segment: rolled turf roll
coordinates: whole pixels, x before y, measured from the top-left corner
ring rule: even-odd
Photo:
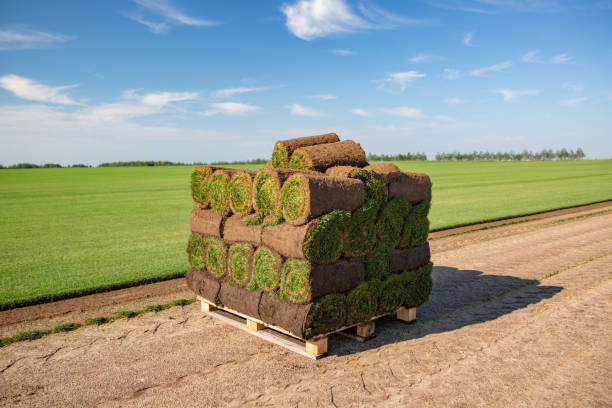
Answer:
[[[299,173],[291,176],[284,183],[281,190],[280,200],[283,218],[288,222],[294,225],[302,225],[314,218],[334,210],[354,211],[364,203],[365,192],[363,183],[359,180],[344,178],[338,178],[312,174]]]
[[[416,246],[424,244],[427,240],[429,229],[429,221],[427,217],[431,204],[429,200],[425,200],[412,207],[412,208],[405,220],[404,227],[402,231],[402,236],[399,247]]]
[[[367,321],[377,314],[378,310],[378,302],[383,286],[382,282],[378,280],[372,280],[361,284],[352,290],[347,295],[347,324],[351,324],[360,322]]]
[[[381,241],[377,241],[372,251],[366,256],[366,280],[369,281],[377,279],[382,280],[386,279],[390,274],[390,259],[393,248],[391,248]]]
[[[233,174],[228,186],[229,192],[229,202],[230,208],[233,213],[242,215],[250,213],[253,209],[252,202],[252,194],[253,180],[257,173],[257,171],[245,170],[239,170]]]
[[[350,222],[347,229],[347,235],[346,243],[343,254],[347,257],[352,257],[365,255],[371,251],[376,242],[376,221],[380,205],[376,199],[371,198],[367,198],[362,206],[354,212],[351,216]]]
[[[246,217],[238,214],[234,214],[225,221],[223,228],[223,238],[226,243],[246,242],[256,246],[261,245],[261,239],[263,228],[263,224],[255,225],[246,225],[244,221]]]
[[[263,291],[259,290],[255,291],[249,291],[243,288],[226,283],[222,283],[218,296],[219,301],[223,306],[228,308],[255,318],[259,318],[259,304]]]
[[[206,255],[204,239],[201,235],[196,233],[192,233],[190,237],[186,248],[186,252],[188,256],[188,260],[190,267],[199,270],[205,270],[206,264],[205,255]]]
[[[190,230],[193,232],[199,233],[205,236],[214,236],[221,238],[223,233],[223,229],[225,218],[224,216],[211,209],[205,209],[197,207],[191,211],[190,218]]]
[[[317,264],[301,259],[291,259],[285,262],[282,269],[279,295],[281,299],[289,300],[295,303],[306,303],[316,298],[333,293],[345,292],[355,287],[365,279],[365,269],[363,259],[359,258],[354,258],[350,260],[340,260],[332,264]]]
[[[230,169],[216,169],[210,177],[210,181],[208,187],[208,191],[210,199],[210,207],[217,212],[223,215],[227,215],[231,212],[230,203],[230,196],[229,185],[232,175],[237,171]]]
[[[220,279],[225,276],[227,269],[227,247],[218,237],[208,237],[204,239],[205,249],[206,269],[214,279]]]
[[[347,314],[347,304],[346,297],[342,294],[330,294],[315,301],[309,311],[304,332],[306,338],[319,334],[327,333],[340,328],[346,324]]]
[[[245,222],[250,225],[261,223],[265,220],[271,223],[280,222],[279,218],[282,214],[280,211],[280,193],[283,183],[296,172],[288,169],[261,169],[254,178],[252,200],[253,206],[257,214],[246,218]]]
[[[379,203],[381,209],[388,200],[388,188],[387,183],[380,179],[376,177],[372,177],[364,182],[365,190],[365,194],[366,198],[371,198],[375,200]]]
[[[398,246],[402,238],[402,234],[406,217],[409,215],[411,208],[410,202],[400,197],[394,197],[388,201],[386,205],[381,212],[380,216],[377,223],[377,236],[391,248]]]
[[[424,304],[429,298],[433,287],[433,283],[431,275],[433,267],[433,265],[430,261],[427,265],[423,266],[416,270],[412,271],[406,271],[399,275],[404,283],[406,288],[406,299],[403,306],[410,307],[415,307]]]
[[[251,291],[260,289],[267,292],[272,291],[278,288],[280,281],[280,274],[283,263],[283,260],[279,253],[267,247],[262,246],[257,249],[253,256],[251,278],[246,288]]]
[[[424,200],[431,201],[431,180],[427,174],[411,173],[401,173],[397,179],[389,183],[389,199],[396,197],[401,197],[409,201],[414,204]]]
[[[377,314],[383,314],[393,312],[395,311],[406,302],[408,294],[407,293],[405,281],[401,275],[397,274],[391,276],[382,283],[382,286],[378,300],[377,310]]]
[[[230,246],[228,252],[228,277],[227,281],[232,284],[242,287],[246,286],[250,280],[252,271],[252,265],[254,249],[252,245],[247,243],[237,243]]]
[[[334,133],[329,133],[327,134],[303,137],[280,141],[276,142],[272,155],[271,164],[274,168],[287,168],[291,154],[297,149],[303,147],[326,143],[340,142],[338,136]]]
[[[392,163],[375,163],[377,164],[370,165],[365,167],[364,170],[368,170],[374,172],[382,178],[387,182],[391,182],[391,181],[399,179],[402,173],[400,168],[396,165]]]
[[[352,166],[333,166],[326,169],[325,173],[327,176],[341,178],[355,178],[364,181],[372,177],[372,172],[363,168],[356,167]]]
[[[395,274],[408,270],[413,270],[425,265],[429,262],[431,257],[429,243],[415,247],[397,249],[392,252],[390,258],[390,273]]]
[[[316,145],[299,148],[294,151],[287,167],[295,169],[306,169],[324,172],[328,167],[345,165],[358,167],[362,167],[367,165],[365,153],[359,144],[351,140],[347,140],[339,142]]]
[[[350,220],[350,212],[335,210],[306,224],[299,226],[284,223],[274,226],[265,226],[262,235],[262,244],[272,248],[287,258],[296,258],[305,259],[317,263],[333,263],[339,259],[343,250],[347,227]]]
[[[192,268],[187,271],[186,280],[187,286],[197,294],[212,303],[219,304],[218,295],[220,288],[220,283],[216,280],[206,275],[203,271],[199,271]]]
[[[209,205],[209,192],[208,188],[211,176],[215,169],[215,168],[208,166],[197,166],[193,168],[191,175],[190,184],[191,197],[195,204],[203,208],[207,208]]]

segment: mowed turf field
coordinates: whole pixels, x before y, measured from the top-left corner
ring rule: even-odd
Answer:
[[[41,169],[0,170],[0,309],[149,281],[182,275],[188,269],[184,250],[189,233],[189,213],[193,206],[189,194],[189,179],[191,167],[173,167]],[[403,170],[429,173],[433,182],[433,203],[430,215],[432,230],[612,199],[612,160],[600,161],[530,162],[397,162]]]

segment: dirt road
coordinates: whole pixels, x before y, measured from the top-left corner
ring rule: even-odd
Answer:
[[[186,406],[433,406],[612,406],[612,210],[608,209],[545,219],[432,240],[434,290],[430,302],[418,309],[418,323],[407,325],[386,317],[377,322],[377,337],[363,344],[335,335],[330,340],[330,356],[315,362],[258,339],[203,315],[196,304],[98,326],[91,326],[69,333],[52,335],[36,341],[17,343],[0,349],[0,406]],[[46,322],[13,323],[28,327]],[[131,309],[129,302],[115,307]]]

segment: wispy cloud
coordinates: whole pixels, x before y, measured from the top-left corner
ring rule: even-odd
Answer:
[[[0,51],[44,48],[49,47],[55,44],[67,42],[75,39],[75,37],[53,33],[33,30],[22,28],[0,28]]]
[[[588,97],[585,96],[583,97],[574,98],[561,100],[560,99],[559,104],[563,106],[567,106],[576,105],[584,102],[588,100]]]
[[[243,103],[231,102],[224,102],[222,103],[215,103],[209,104],[210,109],[204,112],[204,116],[223,115],[230,115],[235,116],[244,115],[261,109],[260,107],[248,104]]]
[[[337,55],[343,56],[347,56],[356,55],[357,53],[356,51],[348,49],[333,49],[335,50],[331,50],[331,52]]]
[[[403,117],[410,118],[423,118],[424,116],[421,111],[421,110],[416,108],[403,106],[387,108],[382,109],[383,112],[390,115]]]
[[[290,111],[292,115],[301,116],[315,117],[316,116],[322,116],[322,112],[319,111],[315,109],[298,104],[292,104],[287,107]]]
[[[381,87],[383,87],[387,84],[391,84],[397,86],[403,92],[406,88],[408,84],[416,79],[421,78],[426,76],[426,74],[415,71],[408,71],[404,72],[389,73],[381,82]]]
[[[337,96],[332,94],[319,94],[315,95],[312,95],[309,97],[314,98],[324,101],[325,101],[337,99]]]
[[[371,115],[369,112],[364,109],[359,108],[355,108],[348,111],[356,115],[364,117],[370,117]]]
[[[455,97],[451,97],[453,98],[447,98],[443,100],[443,102],[449,105],[454,105],[463,104],[468,102],[467,100]]]
[[[583,84],[574,82],[567,81],[562,84],[563,89],[575,92],[582,92],[584,88]]]
[[[481,76],[486,74],[490,72],[499,72],[504,70],[512,66],[512,64],[509,60],[505,62],[477,69],[472,70],[471,73],[472,76]]]
[[[467,33],[463,34],[462,41],[462,43],[466,46],[472,46],[472,42],[474,37],[474,33],[472,32]]]
[[[522,96],[528,96],[539,95],[541,92],[541,90],[533,89],[515,89],[503,88],[505,89],[494,90],[490,92],[496,93],[502,95],[505,101],[509,101]]]
[[[551,61],[552,63],[559,64],[566,64],[570,62],[573,58],[567,54],[565,53],[561,54],[559,54],[553,57]]]
[[[442,75],[442,79],[447,80],[453,80],[458,79],[464,76],[464,74],[459,70],[455,69],[445,68]]]
[[[213,92],[212,95],[213,97],[225,99],[234,97],[234,96],[246,93],[261,91],[269,90],[271,87],[236,87],[234,88],[227,88],[218,90]]]
[[[509,10],[528,13],[553,13],[565,11],[576,7],[575,2],[564,0],[434,0],[430,0],[429,3],[436,7],[453,10],[483,14],[497,13],[505,10]]]
[[[538,54],[541,52],[538,50],[532,50],[527,52],[521,57],[521,61],[525,62],[526,63],[537,63],[541,62],[538,57]]]
[[[196,92],[165,92],[149,93],[142,95],[138,94],[135,90],[128,90],[122,94],[122,99],[136,100],[145,105],[160,107],[166,106],[170,103],[197,99],[200,95]]]
[[[168,0],[132,0],[137,4],[146,12],[153,14],[162,19],[160,22],[155,22],[145,18],[140,13],[128,13],[124,15],[129,18],[139,23],[144,25],[152,32],[158,34],[164,34],[168,32],[170,25],[182,25],[206,27],[216,25],[220,23],[211,20],[189,16],[185,13],[181,11]]]
[[[420,53],[410,59],[411,62],[416,63],[420,63],[429,62],[435,59],[434,55],[424,53]]]
[[[281,7],[281,12],[286,16],[286,25],[290,32],[299,38],[307,41],[340,33],[353,33],[361,31],[377,29],[389,29],[407,25],[423,25],[424,21],[398,16],[372,5],[359,4],[357,13],[343,0],[300,0],[292,4],[286,4]]]
[[[11,92],[16,96],[23,99],[48,103],[68,105],[78,105],[79,103],[75,101],[62,91],[75,87],[77,85],[59,86],[48,86],[31,79],[12,74],[0,77],[0,86],[6,90]]]

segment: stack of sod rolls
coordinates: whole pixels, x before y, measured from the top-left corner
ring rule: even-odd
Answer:
[[[430,250],[427,241],[429,226],[428,215],[431,199],[431,183],[428,175],[403,172],[390,162],[368,165],[362,146],[350,140],[340,141],[335,133],[281,141],[275,143],[271,161],[259,171],[239,170],[206,166],[194,167],[191,178],[191,194],[195,205],[190,218],[190,235],[186,250],[190,266],[187,281],[192,290],[209,301],[284,329],[298,337],[306,339],[396,311],[400,306],[415,307],[427,302],[432,288]]]

